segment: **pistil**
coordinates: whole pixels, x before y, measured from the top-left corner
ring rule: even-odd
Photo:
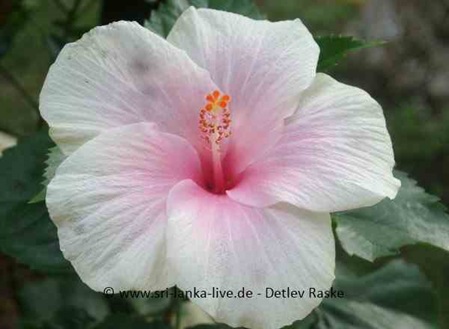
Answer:
[[[225,187],[224,179],[224,175],[221,160],[221,155],[220,148],[219,144],[215,143],[211,143],[212,161],[213,168],[214,182],[214,192],[217,193],[224,191]]]

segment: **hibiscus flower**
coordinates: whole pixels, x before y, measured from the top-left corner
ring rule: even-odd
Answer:
[[[135,23],[119,22],[95,28],[76,42],[66,45],[49,71],[40,98],[40,111],[49,125],[52,138],[67,157],[48,186],[46,201],[51,218],[57,226],[61,250],[87,285],[98,292],[109,286],[117,290],[161,290],[175,285],[184,290],[220,288],[236,292],[243,288],[254,292],[253,298],[192,298],[195,302],[216,320],[230,325],[257,328],[277,328],[305,317],[321,302],[321,298],[265,298],[265,289],[327,290],[334,280],[335,248],[329,213],[373,205],[385,197],[394,198],[401,183],[391,175],[394,162],[392,146],[381,107],[364,91],[338,82],[326,75],[315,73],[320,49],[300,20],[278,22],[258,21],[227,12],[190,8],[181,15],[166,40]]]

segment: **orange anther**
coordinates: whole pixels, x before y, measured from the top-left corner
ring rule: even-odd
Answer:
[[[207,100],[205,107],[200,110],[199,117],[199,129],[202,134],[202,138],[207,142],[209,146],[213,143],[220,144],[222,140],[230,136],[230,111],[227,107],[232,98],[229,95],[221,94],[219,90],[215,90],[204,98]]]

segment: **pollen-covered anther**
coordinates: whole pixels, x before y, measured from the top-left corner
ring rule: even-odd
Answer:
[[[231,118],[230,120],[231,113],[227,106],[231,101],[231,97],[226,94],[222,94],[217,90],[216,90],[206,96],[205,98],[207,102],[205,106],[200,110],[199,119],[199,127],[203,139],[209,144],[214,143],[219,146],[223,139],[228,138],[231,134]]]

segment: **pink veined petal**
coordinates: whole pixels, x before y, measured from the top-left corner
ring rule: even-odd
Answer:
[[[200,165],[196,152],[188,142],[177,136],[157,131],[154,124],[139,123],[108,130],[85,144],[67,158],[57,170],[56,177],[49,183],[46,200],[51,218],[57,227],[60,245],[64,255],[72,264],[82,280],[94,290],[101,291],[107,286],[119,290],[151,290],[164,289],[174,284],[166,270],[165,232],[166,226],[166,200],[169,190],[179,181],[187,178],[199,181]]]
[[[334,277],[335,249],[329,214],[312,213],[284,204],[274,208],[253,208],[239,204],[225,195],[215,195],[207,192],[190,180],[186,180],[175,186],[170,193],[167,201],[168,217],[167,244],[170,270],[176,277],[176,285],[186,291],[195,289],[211,291],[213,287],[223,290],[229,290],[235,293],[243,288],[254,293],[253,298],[193,298],[192,301],[197,304],[216,320],[235,327],[264,328],[275,329],[305,317],[322,301],[318,298],[309,298],[309,287],[324,291],[330,288]],[[308,291],[302,298],[265,298],[266,288],[302,290]]]
[[[315,75],[319,52],[319,48],[309,32],[300,20],[279,22],[259,21],[231,13],[207,9],[196,9],[191,7],[181,15],[167,38],[169,42],[182,49],[199,65],[209,71],[213,80],[221,90],[233,97],[230,107],[232,114],[232,136],[229,147],[228,163],[232,163],[232,171],[239,173],[249,164],[262,156],[278,139],[282,130],[283,119],[293,113],[297,106],[299,94],[311,84]]]
[[[206,94],[217,88],[210,78],[209,73],[194,63],[184,52],[135,22],[126,22],[122,21],[95,28],[86,34],[79,40],[64,47],[49,72],[40,96],[40,112],[49,125],[52,137],[65,154],[70,154],[84,143],[105,130],[124,125],[141,122],[155,122],[164,131],[182,136],[195,143],[199,137],[197,123],[199,110],[204,104]]]
[[[318,74],[312,86],[303,93],[297,112],[288,121],[282,139],[265,159],[253,165],[243,173],[240,183],[227,193],[231,198],[246,204],[256,206],[265,206],[283,201],[288,202],[304,209],[329,212],[345,210],[373,205],[386,197],[395,198],[401,182],[393,177],[394,158],[392,146],[381,107],[365,91],[338,82],[324,74]]]

